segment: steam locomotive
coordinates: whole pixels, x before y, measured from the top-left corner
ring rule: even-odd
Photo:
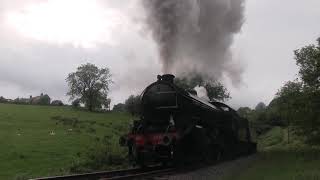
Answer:
[[[239,116],[236,111],[223,103],[214,101],[209,102],[199,98],[194,92],[188,91],[177,86],[174,82],[174,75],[168,74],[163,75],[158,75],[157,81],[149,85],[140,96],[141,106],[140,120],[134,121],[133,125],[129,133],[120,138],[120,145],[128,147],[129,158],[136,164],[142,166],[155,163],[182,163],[191,162],[196,160],[205,161],[218,161],[224,159],[231,159],[240,156],[256,152],[256,144],[253,140],[248,120]]]

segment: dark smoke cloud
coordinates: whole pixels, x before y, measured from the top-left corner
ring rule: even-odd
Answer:
[[[173,73],[179,75],[188,74],[191,72],[196,72],[208,77],[212,77],[220,80],[224,75],[229,77],[235,85],[240,82],[242,70],[241,66],[233,64],[232,57],[230,48],[232,44],[234,35],[240,31],[244,20],[244,0],[143,0],[143,5],[146,11],[146,21],[158,46],[164,73]]]

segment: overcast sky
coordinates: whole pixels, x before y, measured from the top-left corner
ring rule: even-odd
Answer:
[[[138,94],[150,83],[156,79],[156,75],[161,73],[157,48],[149,32],[142,23],[143,11],[138,0],[111,0],[107,1],[79,0],[28,0],[24,1],[14,0],[0,0],[0,96],[11,98],[33,96],[38,95],[42,92],[49,94],[52,99],[60,99],[68,103],[66,79],[68,73],[75,71],[76,67],[83,63],[90,62],[101,67],[105,66],[110,68],[115,82],[111,89],[110,95],[113,103],[123,102],[130,94]],[[274,95],[284,82],[296,78],[297,70],[293,56],[293,50],[315,42],[316,38],[320,36],[320,0],[246,0],[245,22],[232,47],[234,60],[243,67],[242,85],[235,87],[226,79],[223,81],[231,93],[232,98],[228,103],[236,108],[243,106],[254,107],[259,101],[269,103]]]

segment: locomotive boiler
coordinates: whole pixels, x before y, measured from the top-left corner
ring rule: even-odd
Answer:
[[[168,74],[157,77],[157,81],[146,87],[140,97],[140,119],[134,122],[130,132],[120,138],[120,145],[128,147],[129,156],[131,160],[137,164],[142,165],[161,162],[165,164],[169,162],[173,162],[178,164],[197,160],[214,161],[218,161],[221,159],[229,159],[256,152],[256,144],[252,138],[248,120],[239,116],[236,111],[223,103],[214,101],[208,101],[198,98],[195,93],[178,87],[174,82],[174,75]]]

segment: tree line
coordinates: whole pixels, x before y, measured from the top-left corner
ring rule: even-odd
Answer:
[[[14,104],[31,105],[47,105],[58,106],[62,106],[64,105],[62,101],[60,100],[55,100],[51,101],[51,99],[49,95],[41,93],[39,96],[32,97],[31,94],[29,98],[20,98],[20,97],[13,99],[6,98],[2,96],[0,96],[0,103]]]
[[[69,90],[67,94],[70,98],[74,107],[78,107],[82,104],[90,111],[98,110],[102,108],[106,109],[110,109],[111,100],[108,96],[109,91],[109,87],[113,82],[112,75],[107,67],[103,68],[100,68],[91,63],[87,63],[79,66],[75,72],[70,73],[66,79],[69,87]],[[230,98],[230,95],[226,88],[219,82],[208,78],[204,79],[200,74],[195,73],[188,77],[176,78],[175,82],[178,86],[183,88],[189,91],[194,91],[195,86],[202,86],[206,89],[209,100],[217,100],[224,101]],[[119,103],[113,106],[113,110],[120,112],[128,112],[133,115],[139,114],[140,95],[130,95],[125,101],[124,103]]]
[[[268,106],[260,103],[253,110],[247,107],[243,107],[238,109],[239,114],[254,123],[259,124],[259,130],[261,134],[273,126],[281,126],[286,127],[296,134],[306,137],[308,142],[320,142],[320,37],[315,44],[311,44],[294,51],[294,59],[299,69],[298,77],[294,80],[286,82],[278,91]],[[69,87],[68,96],[69,94],[73,106],[78,107],[82,104],[90,111],[102,109],[110,109],[110,104],[111,100],[108,95],[110,86],[113,82],[109,68],[99,68],[93,64],[88,63],[79,66],[75,72],[70,73],[66,79]],[[224,101],[230,99],[230,94],[224,86],[219,82],[209,78],[205,78],[199,74],[195,73],[191,75],[176,78],[175,82],[178,86],[183,88],[192,93],[195,87],[200,86],[204,87],[207,92],[208,99],[212,101]],[[130,95],[124,102],[114,105],[113,111],[129,112],[133,115],[139,114],[140,95]]]
[[[294,59],[299,69],[298,76],[296,79],[286,82],[278,91],[273,99],[268,106],[260,104],[253,110],[247,107],[243,107],[238,109],[239,114],[247,118],[252,122],[259,124],[259,129],[262,133],[273,126],[282,126],[287,128],[292,133],[305,138],[306,142],[313,144],[320,142],[320,38],[317,39],[317,44],[308,45],[294,51]]]

